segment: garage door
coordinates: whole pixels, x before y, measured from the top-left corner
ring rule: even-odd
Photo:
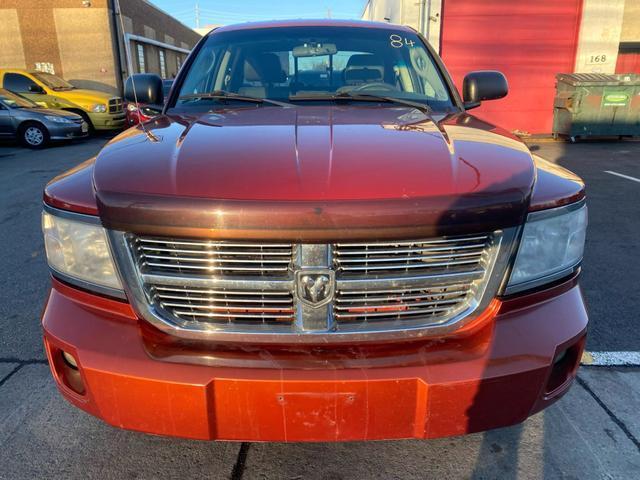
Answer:
[[[618,56],[616,68],[616,73],[633,73],[640,74],[640,47],[636,50],[632,50],[632,49],[621,51]]]
[[[511,91],[506,99],[483,103],[474,113],[509,130],[517,130],[533,133],[551,133],[555,84],[555,74],[563,72],[573,72],[576,52],[582,0],[445,0],[442,11],[441,54],[459,89],[465,74],[473,70],[490,69],[501,70],[507,77]]]

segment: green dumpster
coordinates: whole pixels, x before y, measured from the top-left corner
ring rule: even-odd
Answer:
[[[553,136],[566,135],[572,140],[593,136],[640,136],[640,74],[606,74],[574,73],[574,74],[557,74],[556,95],[554,102],[554,113]]]

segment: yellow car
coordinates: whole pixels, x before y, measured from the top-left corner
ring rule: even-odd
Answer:
[[[77,88],[61,78],[49,73],[40,72],[21,69],[0,69],[0,87],[26,97],[44,108],[65,110],[79,114],[84,118],[92,129],[99,130],[109,130],[120,129],[125,126],[125,115],[122,98],[112,96],[103,92]]]

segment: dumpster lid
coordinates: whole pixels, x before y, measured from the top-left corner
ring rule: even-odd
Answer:
[[[574,86],[601,85],[607,86],[610,85],[640,85],[640,75],[636,74],[611,74],[589,73],[575,73],[569,74],[561,73],[556,76],[557,80]]]

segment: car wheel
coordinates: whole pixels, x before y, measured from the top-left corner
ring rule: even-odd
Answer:
[[[45,147],[49,142],[50,137],[48,131],[44,125],[36,123],[30,123],[23,126],[20,131],[20,140],[23,145],[29,148],[37,149]]]

